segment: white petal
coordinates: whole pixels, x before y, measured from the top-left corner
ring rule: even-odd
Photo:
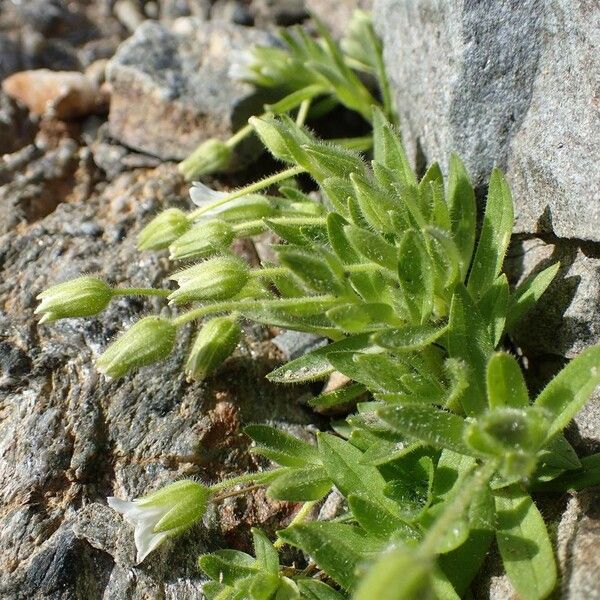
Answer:
[[[152,528],[146,528],[136,527],[134,534],[134,538],[137,551],[136,563],[139,564],[156,548],[168,537],[169,532],[163,532],[156,534],[152,533]]]
[[[214,190],[201,182],[194,182],[190,190],[190,197],[193,203],[197,206],[204,206],[204,205],[220,199],[228,195],[227,193]]]
[[[169,532],[153,533],[154,528],[163,515],[170,510],[171,506],[145,506],[135,501],[125,501],[115,497],[108,497],[107,501],[110,507],[123,514],[125,520],[129,523],[134,526],[134,537],[137,553],[137,564],[141,563],[149,553],[153,551],[169,534]]]

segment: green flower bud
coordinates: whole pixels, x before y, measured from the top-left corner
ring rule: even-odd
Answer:
[[[170,247],[170,259],[177,259],[204,258],[223,250],[229,246],[234,238],[234,231],[230,225],[222,221],[216,219],[198,224],[193,227],[186,233],[177,239]]]
[[[198,177],[225,170],[229,167],[232,157],[233,150],[225,143],[218,139],[214,138],[205,141],[188,157],[179,164],[179,170],[187,180]]]
[[[37,297],[41,301],[34,314],[44,313],[39,323],[48,322],[63,318],[92,316],[104,310],[112,298],[112,291],[109,285],[96,277],[83,276],[51,287],[40,293]]]
[[[169,320],[155,316],[151,316],[142,319],[136,323],[107,348],[97,361],[97,367],[99,371],[110,377],[121,377],[132,369],[147,365],[165,358],[169,355],[173,348],[177,329]]]
[[[108,497],[107,501],[110,507],[124,515],[124,519],[135,527],[135,541],[137,552],[137,564],[141,563],[147,555],[160,545],[165,539],[171,536],[180,534],[201,519],[205,513],[210,495],[210,489],[196,481],[182,480],[169,485],[148,496],[129,501],[125,501],[115,497]]]
[[[275,158],[277,158],[285,162],[292,163],[298,162],[302,167],[304,165],[306,154],[300,146],[311,142],[310,137],[306,134],[290,120],[287,120],[283,117],[276,119],[272,117],[250,117],[249,122],[257,133],[261,140]]]
[[[191,379],[202,380],[216,368],[233,352],[241,338],[242,332],[236,320],[229,317],[218,317],[210,320],[203,325],[196,338],[186,364],[186,372]]]
[[[184,212],[175,208],[170,208],[161,213],[142,229],[138,236],[138,249],[143,250],[157,250],[166,248],[187,231],[191,227],[192,223]]]
[[[170,294],[168,298],[172,303],[179,304],[194,301],[207,301],[222,300],[230,298],[239,292],[249,279],[249,268],[241,259],[231,256],[220,256],[207,260],[175,274],[170,278],[178,282],[179,288]]]

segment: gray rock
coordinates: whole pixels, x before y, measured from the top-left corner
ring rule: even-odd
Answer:
[[[327,344],[327,340],[321,336],[309,333],[286,330],[273,338],[273,342],[282,353],[286,360],[293,360],[309,352]]]
[[[28,115],[28,111],[16,103],[3,92],[0,91],[0,157],[5,154],[9,154],[18,150],[25,145],[32,142],[35,135],[36,128]],[[0,159],[0,183],[2,180],[2,159]]]
[[[376,27],[384,42],[385,60],[400,112],[403,133],[411,158],[421,167],[425,161],[439,160],[445,166],[450,151],[456,151],[463,157],[478,187],[484,186],[494,164],[506,171],[516,199],[518,232],[550,232],[560,237],[600,241],[600,171],[596,158],[600,153],[600,110],[598,106],[600,59],[597,49],[600,44],[600,4],[530,0],[519,2],[465,2],[458,0],[442,3],[431,0],[376,0],[374,8]]]
[[[210,16],[212,20],[230,22],[237,25],[249,27],[254,25],[254,18],[246,3],[241,0],[218,0],[211,6]]]
[[[130,39],[124,42],[107,68],[107,79],[113,89],[109,117],[111,134],[124,144],[163,159],[184,159],[200,142],[212,137],[226,138],[243,125],[251,114],[260,110],[265,99],[249,85],[231,80],[226,74],[236,55],[255,44],[269,44],[273,39],[266,33],[222,22],[203,22],[192,19],[178,19],[176,33],[155,22],[144,22]]]
[[[274,24],[282,26],[289,26],[303,22],[308,16],[305,0],[254,0],[251,7],[254,18],[256,24]]]
[[[515,333],[515,339],[528,355],[552,354],[572,358],[589,346],[600,343],[600,249],[593,244],[586,244],[556,239],[552,244],[537,238],[520,240],[515,239],[507,257],[506,268],[511,274],[519,273],[516,283],[525,277],[557,262],[561,264],[559,273],[536,307],[526,315]]]
[[[131,499],[179,478],[192,476],[211,483],[229,475],[262,468],[266,463],[248,452],[249,441],[240,430],[245,423],[267,420],[306,434],[309,415],[294,402],[298,391],[268,384],[264,376],[280,359],[280,355],[264,335],[247,340],[214,376],[202,383],[187,383],[180,369],[192,332],[185,329],[172,356],[165,362],[113,382],[96,373],[93,362],[113,337],[145,313],[168,310],[160,300],[122,297],[96,318],[67,320],[39,327],[33,314],[37,294],[49,285],[82,273],[99,274],[114,284],[145,286],[164,283],[168,265],[163,254],[137,252],[135,244],[136,233],[155,213],[167,206],[187,207],[187,190],[172,164],[119,175],[111,183],[103,182],[57,206],[50,212],[10,230],[0,240],[0,402],[3,408],[0,423],[0,505],[0,598],[8,600],[43,600],[175,598],[179,600],[200,600],[202,578],[196,564],[198,554],[221,547],[248,548],[250,526],[256,524],[270,531],[293,512],[290,504],[268,501],[260,491],[229,500],[210,512],[204,521],[175,542],[167,543],[136,567],[132,529],[105,504],[108,494]],[[64,185],[77,187],[82,176],[80,167],[73,183],[68,177]]]
[[[0,82],[13,73],[21,69],[21,57],[19,44],[6,34],[0,31]]]
[[[345,34],[347,26],[355,10],[360,9],[366,11],[370,11],[375,0],[339,0],[335,2],[328,0],[304,0],[308,10],[322,21],[328,28],[334,37],[339,39]]]

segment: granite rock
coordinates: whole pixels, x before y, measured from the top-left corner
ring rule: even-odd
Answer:
[[[226,138],[246,123],[249,116],[261,108],[266,98],[247,84],[231,80],[227,75],[230,66],[236,55],[256,44],[270,44],[273,40],[268,33],[223,22],[203,22],[199,20],[182,18],[176,21],[176,30],[169,29],[155,22],[147,21],[138,28],[133,36],[123,43],[107,67],[107,80],[112,87],[112,93],[109,120],[111,134],[125,145],[164,159],[183,159],[201,142],[212,137]]]
[[[594,2],[577,3],[551,0],[524,0],[520,3],[418,0],[376,0],[374,8],[376,28],[384,42],[385,60],[399,109],[404,137],[411,156],[419,168],[436,159],[446,166],[450,150],[459,152],[481,191],[494,164],[505,170],[516,201],[517,231],[530,233],[545,232],[561,237],[600,241],[600,170],[596,158],[600,153],[600,77],[600,27],[600,4]]]

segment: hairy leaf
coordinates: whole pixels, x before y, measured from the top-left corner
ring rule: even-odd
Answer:
[[[498,547],[507,573],[513,586],[523,600],[541,600],[547,597],[556,586],[556,569],[553,551],[542,516],[529,495],[515,485],[495,492],[496,513],[498,522],[496,536]]]

